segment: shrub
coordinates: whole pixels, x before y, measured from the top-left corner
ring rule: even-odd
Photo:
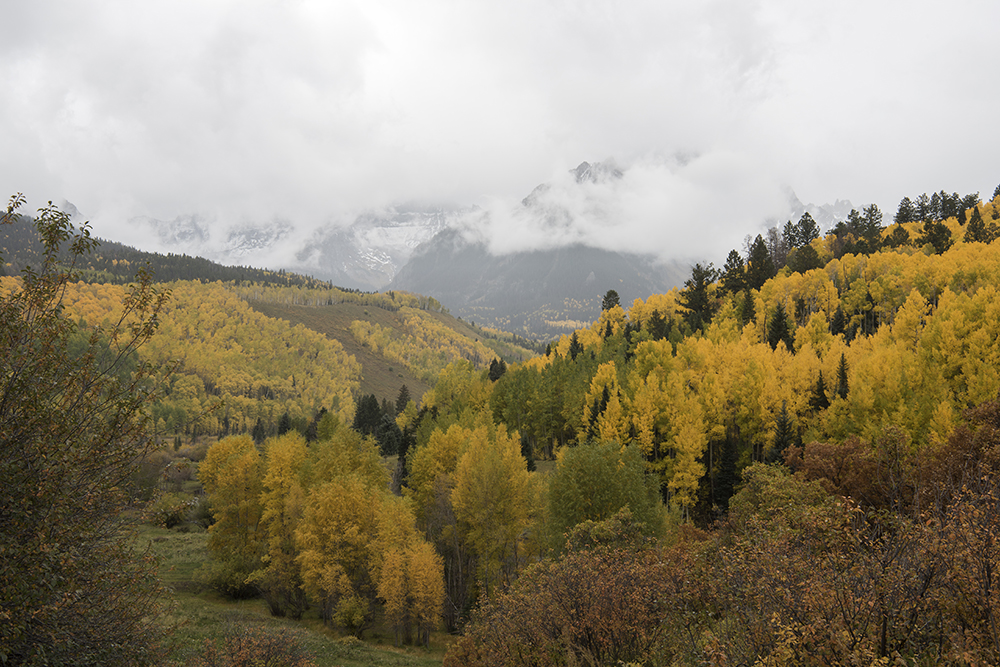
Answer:
[[[295,633],[288,630],[275,631],[243,624],[232,623],[226,628],[223,638],[219,641],[207,639],[201,653],[188,663],[190,667],[310,667],[314,664],[311,658],[301,646]]]

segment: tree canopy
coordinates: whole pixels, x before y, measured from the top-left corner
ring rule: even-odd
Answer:
[[[152,562],[134,549],[123,510],[130,503],[130,479],[141,457],[153,447],[147,408],[156,391],[156,368],[134,360],[135,353],[156,331],[157,315],[169,295],[153,289],[148,272],[141,271],[121,302],[117,318],[108,325],[85,330],[64,316],[62,301],[68,284],[75,279],[74,262],[96,247],[87,227],[73,228],[67,215],[49,203],[33,221],[42,247],[38,265],[24,269],[20,280],[0,292],[0,473],[0,641],[0,655],[5,664],[157,664],[159,588]],[[8,225],[25,199],[13,196],[2,219]]]

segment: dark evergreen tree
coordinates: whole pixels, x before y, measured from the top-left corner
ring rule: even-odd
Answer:
[[[668,334],[667,323],[658,311],[654,310],[649,320],[646,324],[645,327],[653,340],[663,340]]]
[[[827,390],[825,381],[823,377],[822,371],[820,371],[817,382],[813,389],[809,402],[810,408],[816,411],[822,410],[828,408],[830,403],[826,393]]]
[[[745,289],[743,293],[741,308],[741,320],[743,327],[755,320],[756,316],[755,307],[755,301],[753,296],[749,289]]]
[[[724,290],[732,294],[736,294],[743,291],[746,286],[746,270],[743,258],[735,248],[729,252],[722,272],[721,283]]]
[[[579,341],[577,333],[576,334],[575,330],[571,337],[569,349],[570,358],[575,361],[579,353],[583,352],[583,345]]]
[[[499,359],[494,358],[490,365],[488,376],[491,382],[496,382],[507,372],[507,366],[503,359]]]
[[[758,234],[751,247],[748,259],[747,276],[747,283],[748,287],[755,290],[759,290],[767,281],[775,275],[774,264],[772,260],[766,244],[762,236]]]
[[[847,322],[844,312],[841,306],[839,304],[830,322],[830,333],[833,335],[837,335],[845,333]]]
[[[280,418],[278,424],[278,428],[277,433],[279,436],[283,435],[292,430],[292,423],[290,415],[287,410]]]
[[[787,410],[786,401],[783,400],[781,408],[776,418],[774,436],[772,442],[772,446],[767,457],[767,462],[774,462],[783,460],[784,454],[788,447],[796,443],[796,430],[791,418]]]
[[[397,416],[403,412],[411,399],[410,393],[406,385],[404,384],[401,386],[395,402],[395,413]]]
[[[318,425],[327,412],[326,408],[321,408],[307,426],[305,436],[307,443],[314,442],[318,439]]]
[[[612,289],[607,291],[602,300],[602,310],[609,310],[616,306],[620,305],[619,293]]]
[[[357,400],[356,405],[356,409],[352,428],[359,433],[363,435],[375,435],[381,421],[382,413],[378,400],[373,394],[361,395]]]
[[[888,234],[884,240],[884,246],[891,248],[896,248],[910,244],[910,234],[901,224],[895,224],[889,236]]]
[[[929,244],[933,246],[936,254],[943,254],[952,246],[953,242],[951,231],[944,223],[927,220],[924,224],[923,233],[919,240],[921,244]]]
[[[815,248],[811,245],[806,245],[796,249],[789,255],[788,262],[788,266],[793,271],[799,273],[804,273],[813,269],[822,268],[823,264]]]
[[[942,211],[941,198],[939,194],[935,192],[931,195],[929,207],[929,217],[935,220],[939,220],[943,219]]]
[[[527,471],[532,472],[537,470],[536,462],[533,453],[533,448],[530,439],[525,435],[521,435],[521,453],[526,462]]]
[[[971,193],[962,198],[962,204],[961,204],[964,209],[970,209],[978,206],[981,202],[978,191],[977,193]]]
[[[1000,185],[998,185],[995,189],[992,196],[992,200],[996,200],[997,197],[1000,197]]]
[[[402,433],[399,427],[390,413],[383,413],[378,426],[374,434],[379,444],[380,453],[386,457],[398,454],[400,442],[402,438]]]
[[[966,224],[967,220],[965,209],[961,209],[957,215],[957,220],[960,226],[964,226]]]
[[[789,351],[794,351],[794,339],[789,329],[789,325],[786,312],[784,306],[779,303],[776,308],[768,323],[767,332],[767,341],[774,350],[780,342],[784,342]]]
[[[922,193],[915,201],[915,206],[916,220],[919,221],[924,222],[933,220],[933,217],[930,198],[926,193]]]
[[[782,230],[782,241],[789,250],[796,248],[800,246],[798,230],[796,226],[788,220]]]
[[[709,324],[715,311],[715,307],[708,295],[708,288],[717,278],[717,273],[711,263],[706,267],[698,263],[692,268],[692,277],[685,282],[685,289],[680,292],[679,303],[689,310],[683,317],[693,332]]]
[[[909,197],[904,197],[900,202],[896,215],[894,217],[894,222],[898,224],[913,222],[917,220],[917,214],[915,205]]]
[[[808,245],[814,240],[820,238],[820,230],[818,225],[812,216],[806,211],[801,217],[796,227],[798,246],[803,246]]]
[[[863,252],[870,254],[878,251],[882,244],[882,234],[884,230],[883,221],[883,215],[877,204],[871,204],[863,210],[863,214],[859,222],[859,226],[857,232],[859,236],[863,241]]]
[[[251,432],[251,436],[257,445],[262,445],[267,437],[267,432],[262,422],[260,417],[258,417]]]
[[[943,219],[954,217],[958,217],[960,213],[965,211],[961,207],[961,199],[957,193],[949,195],[942,190],[940,194],[941,196],[941,214]],[[962,224],[961,218],[959,223]]]
[[[604,330],[603,337],[604,339],[608,339],[612,337],[613,333],[613,330],[610,319],[606,323],[605,332]]]
[[[552,351],[551,343],[547,343],[546,345],[545,352],[545,356],[550,358]]]
[[[990,228],[987,227],[977,205],[974,209],[965,232],[964,238],[965,242],[991,243],[996,237],[996,225],[991,223]]]
[[[837,373],[837,378],[836,395],[842,399],[846,399],[849,390],[848,383],[848,365],[846,361],[846,356],[842,352]]]

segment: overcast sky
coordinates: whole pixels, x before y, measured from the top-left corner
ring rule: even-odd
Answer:
[[[399,204],[480,206],[482,231],[499,251],[557,238],[717,261],[768,216],[781,216],[788,186],[806,203],[878,203],[890,219],[900,198],[943,189],[989,197],[1000,180],[1000,64],[995,35],[1000,22],[1000,3],[992,1],[719,0],[715,1],[507,0],[503,2],[391,0],[344,2],[325,0],[4,0],[0,5],[0,184],[4,196],[23,190],[33,209],[48,199],[72,201],[93,223],[97,235],[142,246],[142,239],[129,238],[128,218],[142,214],[164,219],[197,212],[221,225],[281,218],[305,229],[370,208]],[[552,201],[562,198],[569,216],[559,230],[544,229],[516,212],[519,201],[541,182],[553,182]],[[567,171],[581,162],[613,159],[626,175],[620,181],[573,189]]]

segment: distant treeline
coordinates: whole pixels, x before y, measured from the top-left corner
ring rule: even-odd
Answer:
[[[147,266],[152,272],[156,282],[171,282],[177,280],[196,280],[202,282],[253,282],[268,286],[283,286],[333,289],[333,283],[282,270],[275,271],[244,266],[225,266],[209,260],[184,254],[162,254],[144,251],[112,241],[100,240],[98,247],[90,254],[77,259],[85,265],[76,267],[80,272],[80,279],[90,283],[126,284],[132,281],[138,268]],[[18,276],[24,268],[39,265],[42,247],[30,217],[20,216],[13,224],[0,226],[0,275]],[[351,293],[358,290],[338,288]],[[69,254],[64,258],[69,261]]]

